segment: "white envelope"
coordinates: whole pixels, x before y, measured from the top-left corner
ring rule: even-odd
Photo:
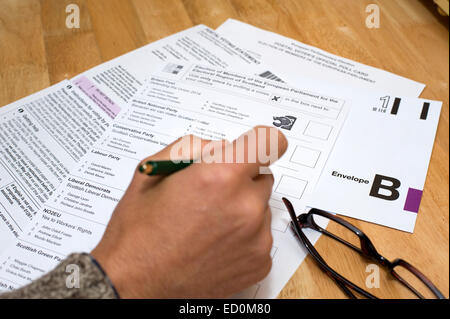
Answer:
[[[326,164],[310,202],[309,206],[383,225],[409,232],[413,232],[419,208],[441,109],[442,102],[411,98],[400,98],[393,96],[385,96],[372,103],[372,108],[354,107],[350,113],[335,147]]]

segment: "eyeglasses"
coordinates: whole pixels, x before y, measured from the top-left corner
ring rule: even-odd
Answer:
[[[307,214],[302,214],[297,217],[292,204],[288,199],[282,198],[286,206],[292,220],[290,224],[300,242],[304,245],[315,261],[326,274],[331,277],[347,296],[353,299],[357,298],[354,292],[365,298],[376,299],[378,298],[342,276],[333,269],[329,265],[316,249],[308,238],[303,230],[307,228],[317,231],[346,246],[363,257],[379,264],[385,269],[398,281],[418,298],[424,299],[424,288],[429,296],[431,292],[436,298],[445,299],[444,295],[440,292],[436,286],[416,268],[407,262],[401,259],[396,259],[392,262],[379,254],[370,240],[362,231],[346,221],[328,212],[317,209],[311,209]],[[349,242],[336,235],[329,232],[317,224],[315,218],[319,219],[326,219],[335,223],[343,227],[343,229],[356,239],[355,245]],[[419,291],[418,284],[423,288]]]

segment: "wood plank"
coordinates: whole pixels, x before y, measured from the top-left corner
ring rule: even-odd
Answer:
[[[48,86],[49,82],[45,49],[40,14],[40,5],[38,0],[25,0],[21,1],[9,0],[1,0],[0,6],[0,106],[5,105],[42,89]]]
[[[50,79],[51,83],[55,83],[64,79],[68,79],[102,62],[96,39],[92,27],[91,20],[85,0],[41,0],[41,14],[44,31],[44,35]],[[80,10],[80,29],[70,29],[66,27],[66,7],[70,4],[75,4],[79,6]]]
[[[188,14],[194,25],[200,24],[204,24],[214,29],[215,29],[229,18],[238,18],[238,14],[229,0],[217,0],[213,1],[205,0],[183,0],[184,7],[185,7]]]
[[[182,0],[155,0],[151,1],[145,0],[132,0],[144,31],[148,42],[152,42],[190,27],[193,25],[181,1]]]
[[[116,0],[87,0],[87,6],[91,19],[92,27],[103,61],[106,61],[131,51],[147,43],[146,37],[140,23],[134,7],[130,1]]]

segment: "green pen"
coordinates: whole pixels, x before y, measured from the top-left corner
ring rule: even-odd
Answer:
[[[148,161],[144,163],[139,166],[139,172],[148,175],[168,175],[176,172],[187,167],[192,164],[195,160],[181,160],[178,162],[174,162],[169,160],[167,161]]]

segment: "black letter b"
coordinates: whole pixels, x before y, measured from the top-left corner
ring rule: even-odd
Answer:
[[[400,181],[394,178],[386,176],[376,174],[374,179],[370,193],[370,196],[392,201],[398,199],[400,195],[398,191],[396,189],[400,187],[401,184]],[[382,188],[388,190],[392,193],[389,195],[380,194],[379,191]],[[383,180],[389,181],[393,184],[391,185],[384,185],[382,184]]]

